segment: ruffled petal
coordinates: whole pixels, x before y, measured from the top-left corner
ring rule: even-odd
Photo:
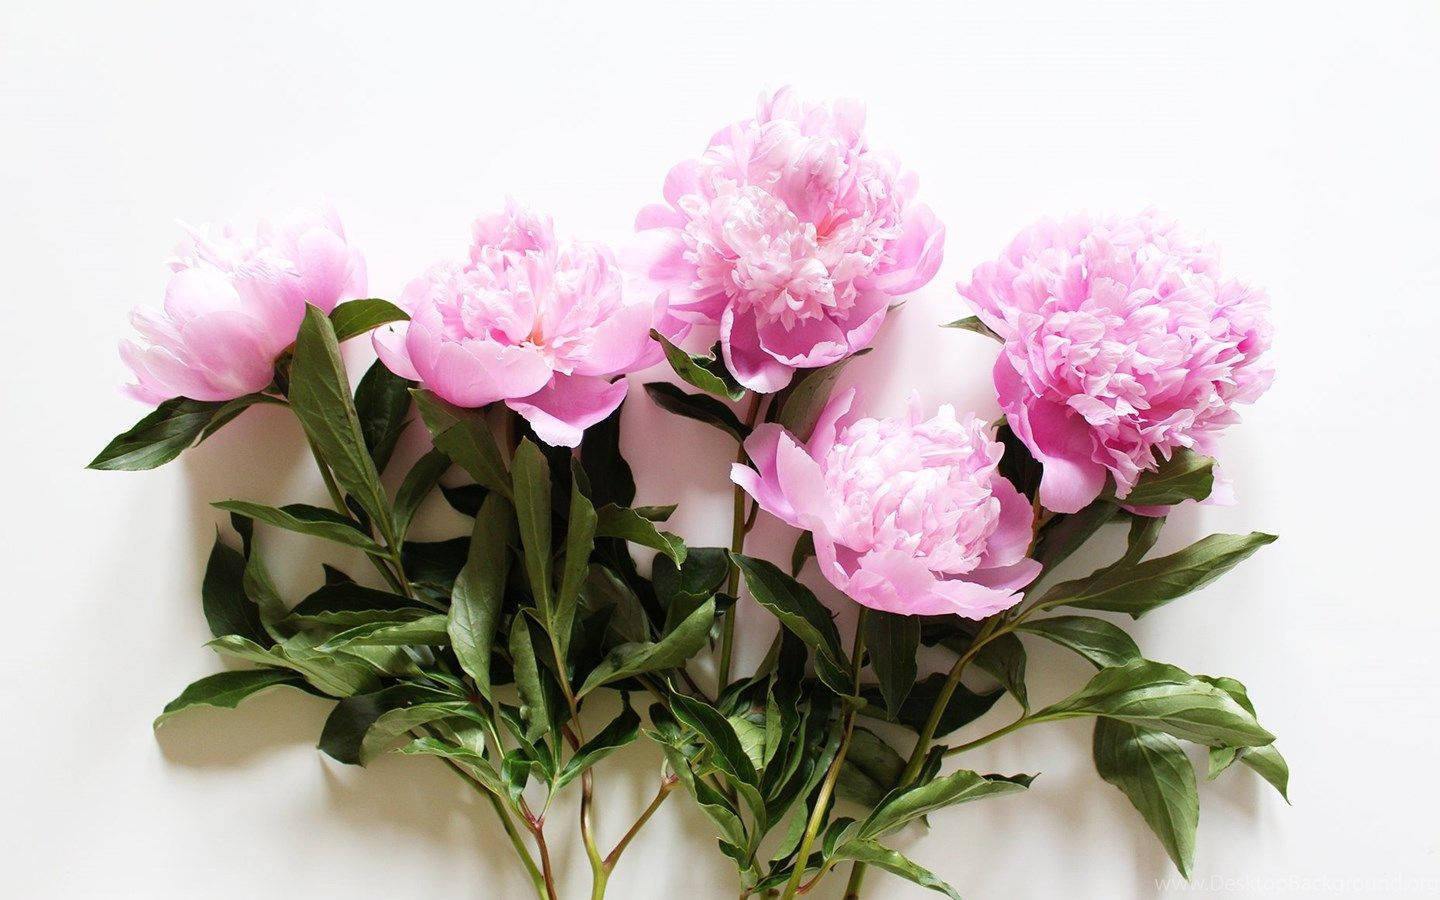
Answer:
[[[574,447],[579,445],[585,429],[605,419],[620,405],[627,393],[628,382],[623,379],[612,384],[602,378],[556,374],[544,388],[527,397],[507,400],[506,405],[526,419],[541,439],[552,446]]]

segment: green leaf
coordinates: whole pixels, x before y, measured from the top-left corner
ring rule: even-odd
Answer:
[[[557,775],[553,789],[557,791],[581,775],[584,771],[615,751],[635,741],[638,736],[640,720],[638,715],[631,707],[627,698],[620,714],[603,729],[578,749]]]
[[[434,738],[427,737],[417,739],[400,748],[398,752],[408,755],[430,755],[453,761],[474,777],[485,789],[498,798],[507,797],[507,789],[489,761],[478,753],[469,748],[456,745]]]
[[[426,702],[390,709],[382,713],[365,732],[359,750],[359,764],[365,765],[390,748],[394,742],[408,734],[411,730],[427,724],[459,716],[474,715],[466,701],[460,700]]]
[[[861,824],[857,834],[860,839],[872,839],[897,830],[912,821],[944,807],[956,804],[1019,791],[1028,788],[1034,776],[1022,775],[1005,778],[994,776],[982,776],[972,771],[960,770],[951,774],[915,786],[893,790]]]
[[[687,616],[718,591],[724,583],[729,572],[729,551],[725,548],[703,547],[688,547],[683,565],[677,567],[668,556],[657,556],[653,562],[652,577],[656,597],[666,612],[666,629]]]
[[[598,509],[598,520],[595,533],[597,537],[617,538],[657,550],[669,557],[679,566],[685,562],[686,547],[682,539],[676,535],[658,530],[653,521],[641,515],[641,511],[609,504]]]
[[[365,373],[355,390],[355,404],[367,450],[379,471],[384,471],[398,441],[409,421],[406,417],[410,408],[412,382],[392,373],[378,360]]]
[[[180,397],[165,401],[131,428],[115,438],[88,464],[88,468],[100,470],[142,470],[155,468],[174,459],[195,441],[225,403],[198,401]]]
[[[917,617],[900,615],[877,610],[867,610],[864,617],[865,645],[870,655],[870,664],[877,677],[886,708],[893,714],[900,709],[916,680],[920,639],[920,621]]]
[[[211,504],[217,508],[239,514],[286,530],[317,537],[360,549],[373,555],[386,556],[384,548],[358,529],[351,520],[331,510],[304,504],[290,504],[283,507],[273,507],[241,500],[223,500]]]
[[[366,734],[385,711],[425,703],[455,701],[456,697],[441,691],[413,684],[398,684],[375,691],[346,697],[335,705],[325,723],[318,745],[320,750],[340,762],[355,765],[363,762],[362,748]]]
[[[872,810],[897,785],[907,762],[894,748],[868,729],[856,727],[853,732],[836,788],[839,796]]]
[[[197,443],[202,443],[251,406],[262,404],[281,404],[283,401],[276,397],[261,393],[252,393],[223,403],[200,433]]]
[[[209,642],[207,646],[231,656],[265,666],[289,669],[305,677],[308,682],[321,691],[333,697],[344,697],[374,689],[377,682],[374,672],[366,665],[357,660],[350,660],[312,651],[300,646],[276,645],[268,649],[246,638],[236,635],[226,635]]]
[[[1168,460],[1160,459],[1156,470],[1142,473],[1136,484],[1123,499],[1124,504],[1134,506],[1169,506],[1188,500],[1205,500],[1212,492],[1214,477],[1213,470],[1214,460],[1184,448],[1177,448]]]
[[[462,409],[452,406],[428,391],[414,390],[412,394],[423,420],[431,434],[435,447],[443,452],[487,490],[499,492],[508,499],[512,497],[511,480],[498,446],[484,420],[482,411]]]
[[[202,604],[207,623],[214,637],[236,634],[266,646],[273,643],[261,621],[258,606],[245,594],[244,583],[246,560],[242,554],[224,544],[217,534],[207,565],[202,584]]]
[[[1245,748],[1239,751],[1239,758],[1241,762],[1259,774],[1277,790],[1288,804],[1288,788],[1289,772],[1288,765],[1282,755],[1271,744],[1266,746]]]
[[[1123,665],[1141,658],[1140,650],[1132,638],[1119,627],[1109,622],[1095,617],[1072,615],[1025,621],[1017,626],[1018,630],[1038,635],[1078,653],[1097,668]]]
[[[1276,540],[1275,535],[1253,532],[1245,535],[1217,534],[1209,536],[1176,553],[1117,569],[1108,567],[1089,577],[1059,584],[1050,589],[1041,600],[1041,605],[1048,608],[1058,605],[1128,613],[1136,618],[1153,609],[1207,584],[1228,571],[1259,548]]]
[[[450,642],[446,628],[446,616],[441,614],[431,614],[418,618],[395,621],[376,621],[355,626],[330,637],[315,649],[326,652],[351,647],[443,646]]]
[[[290,375],[290,403],[304,430],[323,461],[330,467],[341,487],[357,501],[388,540],[393,540],[395,534],[388,500],[381,485],[377,468],[367,449],[334,332],[329,320],[317,307],[307,305],[296,343]]]
[[[562,655],[567,652],[578,605],[581,588],[588,574],[591,555],[597,530],[597,512],[583,491],[580,479],[584,476],[577,463],[572,465],[572,477],[565,543],[565,552],[551,626],[560,646]]]
[[[602,685],[640,674],[674,668],[689,660],[704,645],[715,618],[715,603],[713,598],[706,601],[658,641],[627,643],[614,647],[586,679],[576,695],[582,697]]]
[[[758,774],[731,724],[721,713],[702,701],[677,693],[671,697],[671,711],[678,720],[694,729],[711,748],[713,764],[739,784],[753,787],[758,785]]]
[[[620,420],[623,406],[614,411],[605,419],[586,430],[582,439],[579,455],[582,466],[592,487],[591,496],[593,504],[602,507],[611,503],[623,507],[631,506],[636,496],[632,470],[620,451]]]
[[[477,514],[466,562],[455,581],[449,613],[448,629],[452,645],[461,666],[471,677],[482,695],[491,699],[490,663],[494,639],[501,613],[510,559],[507,546],[515,533],[513,512],[508,502],[497,493],[488,495]]]
[[[1003,453],[996,470],[1028,499],[1033,501],[1036,497],[1042,474],[1043,467],[1034,457],[1030,450],[1009,425],[1007,420],[996,429],[996,440],[1003,446]]]
[[[850,361],[869,352],[867,348],[829,365],[817,368],[798,370],[790,385],[777,394],[773,403],[773,412],[767,417],[779,424],[802,442],[809,439],[841,373]]]
[[[825,684],[838,694],[849,696],[853,688],[848,673],[851,664],[841,647],[839,634],[829,612],[810,590],[767,561],[738,554],[730,555],[744,576],[746,584],[755,600],[773,613],[782,624],[816,652],[817,673]]]
[[[337,341],[342,342],[370,331],[382,325],[398,321],[408,321],[409,315],[401,309],[388,301],[381,299],[369,298],[352,300],[340,303],[330,312],[330,319],[336,335]]]
[[[1193,865],[1198,814],[1198,792],[1193,767],[1180,742],[1168,734],[1102,716],[1096,722],[1093,744],[1094,763],[1101,777],[1121,790],[1140,813],[1162,844],[1182,875],[1188,878]]]
[[[1004,339],[983,323],[978,316],[973,315],[946,324],[941,327],[967,330],[984,336],[996,341],[1003,343]]]
[[[1114,718],[1147,728],[1161,730],[1192,742],[1214,746],[1256,746],[1271,743],[1275,737],[1258,724],[1254,716],[1225,691],[1190,675],[1177,667],[1141,659],[1125,665],[1101,669],[1079,692],[1030,716],[1033,722],[1094,715]]]
[[[932,873],[914,863],[897,851],[887,848],[872,840],[853,840],[840,845],[834,852],[834,858],[852,860],[886,870],[918,885],[945,894],[955,900],[961,900],[960,896],[952,887]]]
[[[186,709],[197,706],[206,706],[233,709],[245,698],[275,686],[287,686],[305,689],[303,679],[293,672],[274,669],[249,670],[220,672],[200,679],[192,683],[177,697],[165,706],[161,714],[153,721],[156,729],[172,716]]]
[[[694,356],[679,348],[653,328],[650,333],[651,337],[661,344],[668,362],[681,379],[707,393],[719,397],[737,401],[745,395],[746,389],[737,382],[726,367],[723,359],[718,352],[718,344],[709,356]]]
[[[1003,688],[1013,696],[1023,709],[1028,711],[1029,705],[1025,679],[1027,658],[1023,645],[1014,634],[1003,634],[987,641],[976,655],[975,665],[998,680]]]
[[[513,619],[508,643],[517,687],[520,695],[523,715],[527,724],[525,735],[527,740],[534,741],[548,730],[554,718],[554,712],[551,707],[551,696],[538,663],[534,647],[534,636],[524,615],[516,615]]]
[[[892,715],[882,708],[879,689],[867,685],[861,689],[867,704],[860,711],[860,715],[901,724],[918,733],[922,729],[939,698],[947,678],[944,673],[935,673],[917,682],[897,713]],[[942,737],[978,718],[990,709],[1005,692],[999,689],[982,695],[973,692],[962,683],[955,690],[941,715],[935,737]]]
[[[403,540],[418,509],[451,465],[451,460],[438,450],[431,450],[420,457],[407,473],[397,491],[395,502],[395,521],[398,539]]]
[[[749,436],[750,430],[727,405],[711,396],[700,394],[690,394],[673,385],[663,382],[651,382],[644,385],[646,392],[657,405],[671,413],[700,421],[718,428],[742,442]]]
[[[791,559],[791,576],[797,579],[808,559],[815,557],[815,548],[813,536],[809,531],[800,533],[792,550]]]
[[[525,566],[533,596],[546,622],[553,621],[552,588],[551,482],[548,463],[540,449],[526,438],[516,450],[512,465],[513,493],[519,532],[524,551]]]
[[[337,582],[327,584],[310,594],[290,611],[290,618],[301,623],[349,627],[372,621],[394,620],[407,610],[428,614],[429,610],[417,610],[412,600],[401,595],[361,586],[352,582]]]
[[[1033,558],[1042,563],[1042,573],[1052,571],[1075,552],[1104,525],[1116,517],[1120,511],[1119,507],[1105,500],[1096,500],[1076,513],[1056,515],[1040,529]]]

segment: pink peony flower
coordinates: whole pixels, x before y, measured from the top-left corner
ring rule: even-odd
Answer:
[[[263,389],[272,382],[275,359],[295,340],[307,302],[329,312],[338,302],[363,296],[366,290],[366,264],[360,252],[347,243],[339,218],[329,205],[298,209],[276,223],[262,223],[253,239],[242,235],[230,226],[193,228],[177,248],[162,310],[136,308],[131,319],[141,339],[121,341],[120,354],[137,379],[125,389],[138,400],[153,404],[178,396],[203,401],[227,400]]]
[[[866,607],[907,615],[955,614],[978,620],[1020,602],[1020,590],[1037,576],[1041,565],[1026,556],[1032,537],[1032,506],[996,469],[1003,450],[974,415],[959,418],[948,404],[927,420],[913,398],[909,415],[902,419],[854,418],[850,412],[855,390],[835,396],[823,412],[811,439],[803,446],[777,424],[760,424],[744,445],[756,468],[734,465],[731,477],[765,510],[792,525],[812,532],[820,570],[832,584]]]
[[[624,289],[622,275],[609,249],[594,243],[559,243],[551,222],[510,202],[503,213],[476,220],[469,263],[438,263],[406,286],[398,304],[412,315],[409,322],[389,325],[374,332],[374,344],[383,362],[397,375],[419,381],[443,399],[458,406],[474,408],[501,401],[528,420],[539,437],[552,445],[577,446],[584,429],[607,417],[626,397],[627,383],[611,379],[658,362],[659,347],[648,335],[652,327],[663,327],[664,303],[652,293],[647,300]]]
[[[917,289],[933,277],[941,261],[944,230],[927,207],[913,202],[918,180],[889,156],[870,149],[863,133],[864,110],[857,102],[840,100],[828,106],[801,103],[788,88],[760,100],[756,116],[718,132],[701,158],[684,161],[671,170],[663,187],[666,203],[645,207],[637,217],[638,240],[626,259],[638,273],[669,294],[670,311],[689,322],[718,323],[726,363],[741,383],[756,391],[771,392],[786,386],[797,368],[822,367],[866,347],[880,327],[892,298]]]
[[[1039,498],[1047,509],[1074,513],[1102,493],[1108,472],[1113,478],[1117,497],[1124,499],[1140,475],[1181,446],[1211,455],[1219,432],[1239,418],[1233,407],[1256,400],[1268,387],[1274,375],[1264,356],[1273,335],[1264,293],[1221,275],[1213,250],[1152,211],[1132,219],[1042,221],[1022,232],[999,259],[981,265],[959,291],[1006,344],[993,370],[1000,403],[1013,430],[1044,466]]]

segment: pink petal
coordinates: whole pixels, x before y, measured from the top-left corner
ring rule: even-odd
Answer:
[[[372,344],[378,356],[387,368],[397,376],[414,381],[420,380],[420,376],[410,359],[406,343],[410,322],[393,322],[372,331]]]
[[[919,203],[908,210],[902,233],[893,249],[895,260],[885,273],[875,280],[876,286],[893,296],[909,293],[922,287],[934,277],[942,261],[945,230],[928,206]]]
[[[1001,507],[996,529],[987,540],[985,556],[980,564],[984,567],[1008,566],[1023,559],[1033,539],[1033,510],[1029,501],[1008,481],[996,474],[991,481],[992,494],[999,500]]]
[[[1105,483],[1106,469],[1091,458],[1092,440],[1084,420],[1068,408],[1026,395],[1026,390],[1007,355],[1002,354],[996,361],[994,375],[1002,406],[1013,430],[1044,468],[1039,493],[1041,504],[1055,512],[1070,513],[1076,512],[1100,495]]]
[[[557,373],[545,387],[527,397],[507,400],[506,405],[526,419],[541,439],[552,446],[574,447],[579,445],[585,429],[606,418],[620,405],[627,393],[628,382],[623,379],[612,384],[603,378],[561,375]]]
[[[721,341],[723,354],[728,367],[739,383],[752,390],[762,393],[770,393],[785,387],[794,376],[794,368],[776,360],[761,348],[753,315],[747,313],[737,320],[734,309],[727,308],[721,318]]]

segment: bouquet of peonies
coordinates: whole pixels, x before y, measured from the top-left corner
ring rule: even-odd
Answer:
[[[166,707],[156,724],[194,705],[230,707],[276,686],[335,700],[318,746],[341,763],[361,764],[386,751],[438,758],[489,802],[540,898],[558,898],[547,812],[560,791],[580,791],[579,831],[598,898],[631,839],[672,792],[698,805],[736,869],[741,897],[805,894],[838,865],[848,869],[847,897],[859,897],[872,867],[956,897],[953,888],[887,844],[887,835],[948,805],[1025,791],[1033,776],[982,774],[963,768],[966,751],[1033,724],[1079,717],[1094,719],[1094,767],[1132,802],[1183,874],[1193,862],[1198,787],[1185,742],[1208,747],[1210,778],[1239,761],[1285,793],[1288,771],[1241,683],[1149,660],[1105,611],[1138,617],[1212,581],[1271,540],[1272,534],[1213,534],[1167,556],[1151,554],[1171,506],[1219,500],[1218,436],[1271,382],[1265,294],[1223,273],[1212,249],[1159,215],[1037,222],[958,288],[975,315],[949,324],[998,341],[993,380],[1003,417],[992,424],[947,405],[888,418],[869,415],[857,390],[832,391],[846,360],[867,350],[893,303],[933,279],[945,232],[896,158],[869,147],[859,104],[808,105],[782,89],[664,178],[664,202],[640,210],[635,241],[623,250],[558,239],[549,219],[515,205],[476,221],[468,258],[438,262],[409,283],[394,302],[367,298],[366,264],[329,208],[302,210],[251,235],[229,228],[191,230],[177,252],[161,310],[133,314],[139,339],[120,346],[136,380],[127,390],[156,409],[100,452],[92,468],[147,469],[166,463],[258,403],[293,410],[328,492],[328,506],[221,500],[239,543],[216,539],[200,593],[216,651],[251,665],[200,678]],[[715,441],[735,442],[733,540],[729,547],[694,547],[663,527],[675,507],[639,506],[618,432],[630,375],[667,360],[677,379],[643,384],[651,403],[716,427]],[[653,801],[614,846],[601,846],[593,825],[598,764],[643,735],[662,761]],[[354,548],[375,570],[364,581],[333,566],[306,597],[283,597],[268,573],[257,523]],[[1071,649],[1097,670],[1067,698],[1032,708],[1025,677],[1028,638]],[[754,672],[732,666],[736,604],[743,591],[779,622],[771,649]],[[1128,524],[1127,548],[1083,578],[1055,583],[1050,574],[1110,522]],[[469,533],[434,542],[409,537],[424,504],[441,500],[474,520]],[[828,608],[797,578],[809,562],[859,609],[854,635],[842,636]],[[800,531],[793,548],[745,546],[760,510]],[[379,358],[352,390],[338,348],[368,334]],[[390,466],[400,434],[418,413],[429,448],[402,472]],[[1019,711],[1011,724],[982,735],[962,731],[1006,695]],[[921,646],[948,657],[948,670],[921,676]],[[618,692],[618,715],[599,718],[593,697]],[[974,669],[993,687],[976,689],[962,679]]]

